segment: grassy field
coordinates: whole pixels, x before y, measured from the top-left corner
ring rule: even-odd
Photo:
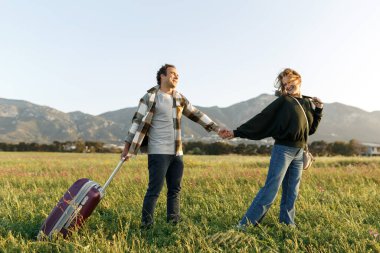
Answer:
[[[42,223],[62,195],[75,180],[86,177],[103,184],[118,161],[118,155],[112,154],[10,153],[0,153],[0,252],[380,252],[380,158],[345,158],[341,157],[329,158],[318,158],[312,169],[303,174],[299,198],[297,202],[296,229],[278,223],[279,196],[260,227],[249,227],[246,232],[237,231],[233,228],[247,209],[258,190],[263,185],[267,171],[269,157],[217,156],[185,156],[185,169],[181,199],[181,210],[184,221],[175,226],[166,223],[166,188],[162,192],[157,205],[154,229],[146,231],[139,231],[141,207],[147,184],[147,160],[145,156],[140,156],[125,164],[108,189],[107,194],[83,228],[68,239],[56,238],[48,242],[39,242],[35,238]]]

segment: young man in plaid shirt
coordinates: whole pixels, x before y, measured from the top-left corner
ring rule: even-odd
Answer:
[[[181,182],[184,168],[181,135],[181,122],[182,114],[201,125],[208,131],[213,131],[219,134],[219,126],[206,115],[193,106],[182,94],[175,90],[178,83],[178,74],[174,65],[164,64],[157,73],[157,81],[158,85],[148,90],[144,97],[140,99],[137,111],[133,118],[132,123],[125,141],[125,147],[121,157],[127,160],[132,156],[136,155],[143,142],[144,138],[148,136],[148,159],[149,181],[148,188],[144,200],[142,210],[142,228],[148,228],[152,226],[154,221],[153,217],[157,200],[166,180],[168,190],[167,197],[167,222],[177,223],[180,219],[180,198]]]

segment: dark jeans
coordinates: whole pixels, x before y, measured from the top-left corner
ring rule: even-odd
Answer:
[[[149,182],[147,191],[144,199],[142,211],[142,224],[147,225],[152,224],[154,220],[154,210],[160,193],[163,187],[166,178],[167,189],[168,187],[167,198],[167,222],[171,221],[175,222],[179,221],[180,215],[180,198],[181,182],[183,174],[183,156],[156,154],[149,154],[148,157]]]

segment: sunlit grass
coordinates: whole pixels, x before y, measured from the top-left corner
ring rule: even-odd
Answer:
[[[250,227],[245,233],[237,231],[233,228],[246,210],[260,187],[265,183],[269,157],[231,156],[185,156],[185,168],[181,199],[181,208],[183,222],[175,226],[166,223],[166,189],[160,196],[156,211],[156,223],[153,229],[146,231],[139,230],[141,207],[147,184],[147,164],[146,157],[142,155],[125,164],[107,190],[106,196],[82,229],[67,240],[58,237],[49,242],[36,242],[36,236],[43,221],[62,195],[75,180],[86,177],[103,184],[118,162],[118,155],[112,154],[12,153],[0,153],[0,252],[175,252],[337,252],[380,252],[380,158],[356,157],[347,157],[319,158],[310,170],[304,173],[297,205],[296,230],[278,223],[279,199],[277,199],[260,227]]]

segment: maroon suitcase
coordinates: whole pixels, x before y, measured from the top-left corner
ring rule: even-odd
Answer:
[[[40,240],[51,237],[54,233],[61,233],[66,238],[72,230],[79,229],[84,223],[84,222],[91,214],[105,194],[105,190],[124,162],[123,158],[117,166],[102,188],[99,184],[86,178],[79,179],[69,188],[53,209],[50,214],[44,222],[37,237]]]

